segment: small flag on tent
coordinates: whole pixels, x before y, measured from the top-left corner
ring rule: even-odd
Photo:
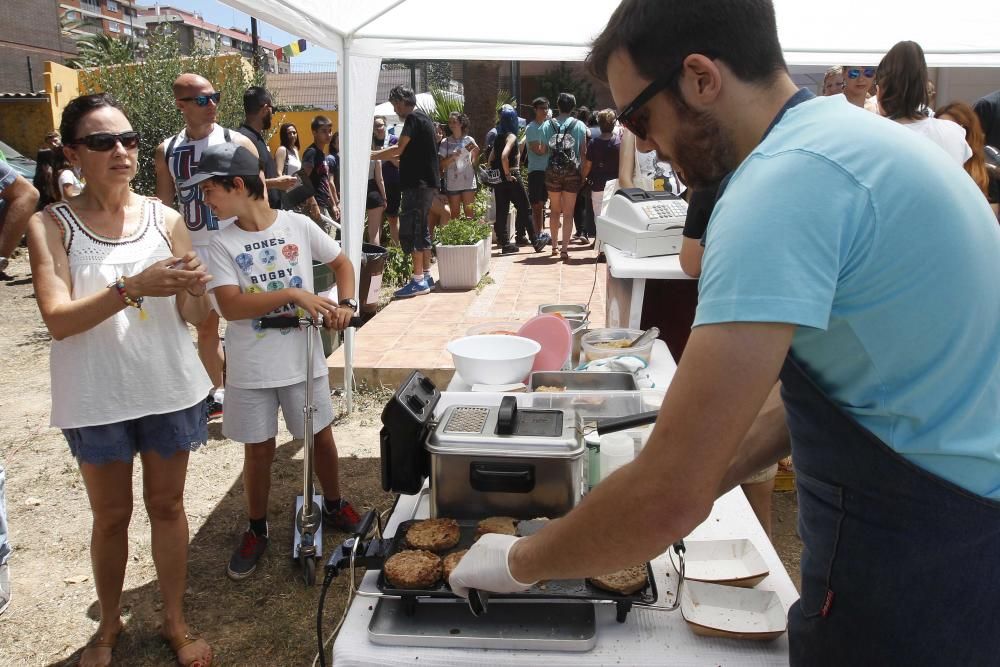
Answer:
[[[307,47],[306,40],[304,39],[300,39],[278,50],[275,54],[277,59],[280,60],[289,59],[305,51]]]

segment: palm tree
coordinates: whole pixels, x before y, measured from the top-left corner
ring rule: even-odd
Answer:
[[[497,103],[497,92],[498,88],[500,61],[468,61],[465,66],[464,75],[465,113],[470,117],[470,133],[480,144],[489,130],[496,124]]]
[[[139,43],[129,36],[115,37],[102,33],[85,36],[77,42],[78,57],[69,61],[69,66],[79,69],[109,65],[127,64],[135,61]]]

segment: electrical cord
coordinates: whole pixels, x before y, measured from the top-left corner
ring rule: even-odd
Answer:
[[[351,553],[350,570],[350,578],[348,582],[347,596],[342,614],[333,630],[324,641],[322,625],[325,600],[335,574],[334,568],[328,566],[326,569],[318,607],[316,625],[318,651],[312,662],[312,667],[316,667],[317,663],[322,667],[326,667],[325,652],[327,647],[337,635],[342,627],[349,609],[358,589],[354,564],[354,555],[356,549]],[[389,508],[378,515],[378,520],[376,524],[376,534],[381,537],[383,533],[384,520],[387,514],[391,512],[393,508]],[[366,536],[356,536],[357,541],[362,542]]]

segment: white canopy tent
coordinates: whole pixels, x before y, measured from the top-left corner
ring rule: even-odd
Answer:
[[[549,11],[543,20],[537,13],[501,18],[503,11],[495,1],[469,0],[461,4],[459,24],[441,20],[442,3],[432,0],[220,0],[267,23],[338,53],[339,58],[337,82],[341,130],[343,220],[357,222],[343,226],[343,244],[357,270],[360,264],[367,170],[375,93],[382,56],[410,59],[581,61],[587,56],[592,39],[602,31],[619,0],[593,0],[575,11]],[[975,67],[1000,66],[1000,47],[992,3],[982,0],[954,0],[945,6],[935,0],[882,1],[843,0],[832,5],[811,0],[774,0],[780,39],[789,65],[876,64],[893,44],[906,38],[921,43],[931,67]],[[345,345],[345,380],[352,377],[353,331],[348,332]],[[352,382],[345,381],[348,411],[352,408]]]

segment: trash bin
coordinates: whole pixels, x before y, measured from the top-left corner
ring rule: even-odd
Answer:
[[[364,243],[362,247],[362,254],[360,272],[359,297],[359,313],[366,317],[371,317],[376,313],[384,268],[388,252],[385,248],[374,244]]]
[[[334,272],[325,264],[313,262],[313,279],[314,293],[319,294],[327,291],[334,287],[336,282]],[[339,345],[339,336],[337,333],[325,328],[320,329],[324,353],[324,357],[329,357]]]

